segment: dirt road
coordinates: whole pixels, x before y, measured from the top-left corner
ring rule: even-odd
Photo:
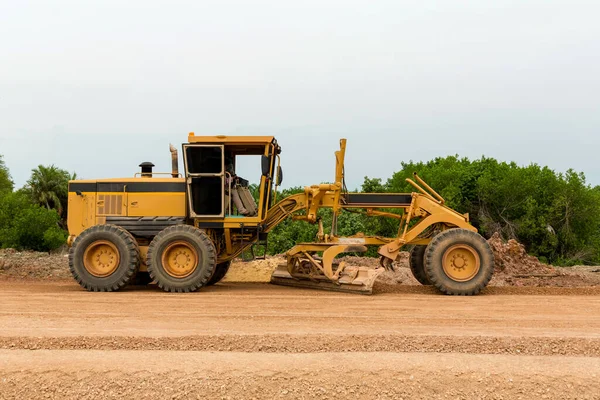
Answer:
[[[46,397],[51,398],[339,398],[582,398],[600,398],[600,288],[490,288],[486,294],[469,298],[440,296],[423,287],[409,287],[368,297],[358,295],[329,293],[259,284],[223,284],[198,293],[171,295],[155,289],[132,289],[117,293],[86,293],[70,281],[47,283],[0,281],[0,398]]]

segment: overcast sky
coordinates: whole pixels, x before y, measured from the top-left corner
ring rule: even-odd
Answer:
[[[600,1],[553,0],[327,1],[170,1],[0,0],[0,150],[18,188],[24,184],[36,164],[54,164],[88,178],[132,176],[141,161],[153,161],[162,172],[170,170],[168,143],[184,143],[190,130],[199,135],[275,135],[283,148],[284,186],[309,185],[334,178],[334,154],[340,137],[348,138],[346,177],[350,189],[359,187],[365,175],[387,179],[405,160],[424,160],[452,154],[477,158],[483,155],[521,164],[538,163],[562,172],[569,168],[585,172],[590,184],[600,185]]]

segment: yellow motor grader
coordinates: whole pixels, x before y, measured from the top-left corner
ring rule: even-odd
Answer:
[[[494,265],[493,254],[488,244],[469,222],[469,217],[447,207],[443,198],[417,175],[407,180],[416,190],[412,193],[351,193],[346,190],[344,177],[345,139],[340,140],[340,149],[336,152],[335,182],[305,187],[303,192],[277,201],[277,189],[281,184],[283,176],[280,160],[281,148],[273,136],[197,136],[190,132],[187,143],[182,145],[184,173],[178,171],[178,150],[171,145],[172,171],[168,173],[154,173],[152,162],[141,163],[141,171],[130,178],[116,179],[76,180],[69,183],[68,225],[69,229],[69,265],[73,276],[82,287],[91,291],[115,291],[129,284],[146,284],[154,281],[166,292],[192,292],[220,281],[228,271],[231,261],[256,244],[265,241],[269,232],[288,217],[320,225],[314,243],[298,243],[286,253],[286,263],[273,272],[271,282],[275,284],[371,294],[375,278],[386,269],[391,269],[403,246],[411,246],[410,268],[419,283],[435,286],[442,293],[454,295],[473,295],[479,293],[491,279]],[[368,216],[392,218],[398,221],[398,236],[390,238],[357,234],[349,238],[337,235],[338,216],[345,211],[363,212]],[[342,253],[366,252],[368,246],[378,246],[381,267],[348,266],[335,258]],[[247,181],[236,174],[238,161],[249,156],[260,164],[261,174],[257,197],[250,194]],[[326,233],[318,213],[321,208],[332,209],[332,228]]]

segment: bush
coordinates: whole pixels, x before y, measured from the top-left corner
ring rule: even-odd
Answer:
[[[587,184],[584,174],[570,170],[563,174],[537,165],[521,166],[484,157],[475,160],[451,156],[424,162],[409,162],[401,164],[401,169],[384,183],[381,179],[365,177],[362,192],[387,192],[408,193],[415,190],[406,181],[415,171],[446,199],[447,205],[462,213],[469,213],[472,223],[487,238],[497,231],[506,239],[515,239],[524,244],[529,253],[555,264],[570,265],[580,263],[595,264],[600,262],[600,187],[594,188]],[[368,235],[395,237],[398,233],[398,221],[387,218],[375,218],[343,211],[338,222],[338,235],[351,235],[360,231]],[[287,220],[275,228],[270,236],[269,253],[283,253],[296,243],[314,240],[318,228],[305,222]],[[319,210],[326,232],[331,224],[331,210]],[[301,192],[301,187],[285,190],[278,198]],[[371,249],[368,254],[376,255]]]
[[[455,156],[433,159],[426,163],[403,163],[400,171],[395,173],[384,187],[386,191],[410,191],[411,187],[405,181],[415,170],[446,199],[449,206],[471,215],[471,222],[487,237],[499,231],[505,239],[514,238],[525,245],[529,253],[546,259],[556,264],[595,263],[600,262],[600,189],[589,186],[583,174],[570,170],[563,174],[535,164],[520,166],[483,157],[473,161]]]
[[[15,248],[21,250],[48,251],[56,249],[65,243],[68,234],[59,227],[60,217],[56,211],[32,204],[28,196],[20,192],[12,193],[0,194],[0,248]]]

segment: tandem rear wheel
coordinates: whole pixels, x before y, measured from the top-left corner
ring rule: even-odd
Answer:
[[[147,261],[148,271],[152,279],[156,281],[159,287],[168,292],[193,292],[207,285],[213,275],[216,265],[217,256],[215,247],[210,238],[205,232],[193,226],[187,225],[176,225],[167,228],[160,232],[152,241],[148,249]]]
[[[424,251],[424,266],[426,276],[433,286],[443,293],[450,295],[475,295],[485,288],[491,279],[494,271],[494,255],[487,241],[480,234],[464,229],[451,229],[442,232],[435,236]]]
[[[75,240],[69,252],[69,267],[74,278],[81,286],[89,291],[104,292],[117,291],[129,283],[135,275],[140,265],[139,249],[133,236],[123,228],[112,225],[96,225],[85,230]]]

